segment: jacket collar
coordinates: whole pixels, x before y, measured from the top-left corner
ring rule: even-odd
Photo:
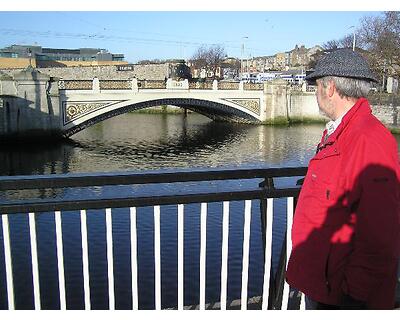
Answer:
[[[369,114],[371,113],[371,109],[368,100],[365,98],[359,98],[353,106],[344,116],[341,122],[334,132],[328,137],[327,142],[335,141],[340,135],[347,126],[353,117],[358,114]]]

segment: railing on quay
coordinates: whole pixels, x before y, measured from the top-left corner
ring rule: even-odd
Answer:
[[[156,311],[162,308],[161,291],[160,213],[163,205],[176,205],[178,217],[178,243],[177,247],[178,265],[178,295],[176,309],[180,310],[185,309],[183,295],[184,283],[184,228],[185,204],[200,203],[200,275],[199,310],[208,309],[205,299],[206,281],[206,260],[207,204],[213,202],[223,202],[221,281],[219,308],[223,310],[229,308],[227,300],[229,216],[230,201],[244,201],[244,219],[242,277],[240,307],[243,311],[248,308],[249,299],[247,289],[249,266],[249,252],[251,207],[255,200],[260,200],[263,233],[264,260],[263,293],[259,300],[259,308],[264,309],[287,309],[289,301],[289,289],[284,280],[284,271],[286,267],[286,257],[290,251],[290,231],[293,212],[300,187],[296,186],[289,188],[275,188],[273,179],[285,177],[303,177],[307,168],[284,168],[194,171],[170,171],[162,173],[134,173],[128,172],[93,174],[60,174],[36,176],[16,176],[0,177],[0,191],[19,190],[34,190],[131,185],[219,181],[254,179],[256,185],[237,191],[213,192],[187,192],[170,195],[160,195],[154,194],[147,196],[104,197],[85,199],[61,199],[45,198],[22,200],[5,200],[5,197],[0,198],[0,212],[2,219],[2,234],[4,249],[4,264],[8,309],[16,309],[13,280],[19,276],[13,268],[12,253],[13,248],[10,238],[9,216],[18,213],[28,215],[30,240],[31,260],[29,268],[32,272],[35,309],[42,309],[40,288],[36,232],[36,214],[54,212],[58,274],[59,302],[61,310],[68,309],[64,269],[63,241],[68,235],[64,234],[61,221],[68,210],[80,210],[82,266],[84,301],[84,309],[91,309],[91,287],[93,279],[90,278],[88,252],[88,223],[86,210],[91,209],[105,209],[108,285],[108,309],[115,310],[113,239],[112,220],[113,208],[130,208],[130,239],[132,283],[132,310],[138,310],[138,285],[137,252],[136,207],[154,206],[154,275],[155,281],[154,298]],[[279,269],[275,275],[271,272],[272,244],[272,226],[274,198],[287,198],[287,216],[286,243],[282,247]]]

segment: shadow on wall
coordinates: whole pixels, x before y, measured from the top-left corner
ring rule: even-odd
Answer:
[[[2,79],[1,85],[0,100],[2,108],[0,108],[0,143],[35,140],[40,139],[59,139],[61,136],[60,128],[58,88],[55,81],[50,77],[37,71],[31,67],[9,77]]]
[[[52,102],[49,98],[46,102],[49,108],[49,112],[41,111],[41,107],[37,104],[43,102],[40,100],[33,101],[19,97],[6,97],[2,97],[3,106],[0,110],[0,123],[3,124],[0,128],[0,143],[28,142],[34,140],[59,140],[62,136],[59,127],[60,120],[59,116],[54,114]]]

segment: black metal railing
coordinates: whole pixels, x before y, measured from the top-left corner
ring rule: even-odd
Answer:
[[[113,239],[111,218],[112,208],[130,208],[131,219],[136,219],[136,207],[154,206],[154,253],[156,285],[154,295],[155,309],[162,309],[161,298],[160,270],[160,255],[159,238],[160,206],[169,205],[178,205],[178,213],[184,217],[184,204],[202,203],[201,216],[206,220],[208,203],[224,202],[224,215],[229,213],[229,201],[245,201],[245,215],[250,214],[252,200],[259,200],[262,223],[266,266],[264,281],[268,279],[264,286],[263,298],[259,300],[263,309],[273,309],[282,307],[282,297],[284,289],[282,271],[285,267],[286,250],[282,246],[281,261],[278,272],[272,274],[270,265],[272,229],[267,229],[267,224],[270,223],[272,206],[274,198],[286,198],[293,204],[301,188],[294,184],[281,188],[276,187],[276,181],[280,178],[304,177],[307,167],[294,168],[242,169],[147,172],[143,173],[121,172],[114,173],[60,174],[37,176],[16,176],[0,177],[0,213],[2,217],[2,224],[5,253],[4,268],[7,274],[7,296],[7,309],[19,309],[14,300],[13,279],[18,276],[12,266],[12,245],[9,240],[10,235],[8,216],[15,214],[28,214],[31,227],[30,239],[32,250],[36,250],[32,243],[36,244],[35,223],[35,213],[44,212],[56,212],[55,219],[57,241],[60,309],[69,309],[67,296],[63,266],[62,239],[66,237],[61,228],[61,216],[72,210],[81,210],[82,248],[82,258],[84,262],[87,248],[86,225],[86,209],[106,209],[107,230],[107,246],[109,301],[104,308],[115,309],[116,296],[114,291],[112,243]],[[32,266],[34,294],[34,309],[43,308],[43,303],[40,299],[39,273],[35,271],[38,267],[36,254],[32,251]],[[154,187],[150,193],[131,192],[123,187],[155,185],[177,186],[172,191],[156,193]],[[78,191],[93,188],[107,188],[111,186],[123,190],[109,194],[102,192],[85,197],[88,193]],[[199,309],[207,308],[204,298],[205,282],[201,279]],[[131,256],[136,257],[136,230],[131,229]],[[241,291],[241,308],[248,308],[247,287]],[[235,180],[248,181],[239,188],[223,188]],[[175,308],[182,309],[184,305],[182,296],[183,284],[179,285],[179,298]],[[90,288],[85,285],[85,308],[90,310]],[[138,293],[132,288],[132,309],[138,309]],[[226,293],[221,289],[220,309],[225,309],[228,305],[226,301]],[[76,189],[77,197],[66,197],[62,190]],[[132,259],[132,284],[136,286],[134,278],[138,278],[135,263]],[[88,285],[89,271],[88,266],[83,263],[83,273]],[[247,276],[245,268],[246,252],[243,252],[243,275]],[[225,225],[223,232],[226,237],[229,232],[229,225]],[[227,275],[221,275],[221,283],[225,283]],[[246,229],[242,246],[246,247]],[[206,228],[206,222],[201,220],[202,227]],[[250,217],[245,218],[245,229]],[[186,183],[190,183],[190,189],[185,189]],[[182,225],[178,231],[183,236]],[[183,275],[183,263],[180,271]],[[242,281],[248,281],[245,276]]]

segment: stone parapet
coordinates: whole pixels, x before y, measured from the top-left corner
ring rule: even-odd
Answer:
[[[61,78],[67,80],[92,80],[95,76],[100,80],[129,80],[134,78],[152,80],[164,80],[169,77],[169,64],[142,65],[133,65],[133,70],[118,71],[117,66],[102,66],[68,67],[38,68],[36,70],[51,77]],[[25,69],[12,69],[6,70],[2,70],[2,72],[12,76],[17,73],[18,73]]]

